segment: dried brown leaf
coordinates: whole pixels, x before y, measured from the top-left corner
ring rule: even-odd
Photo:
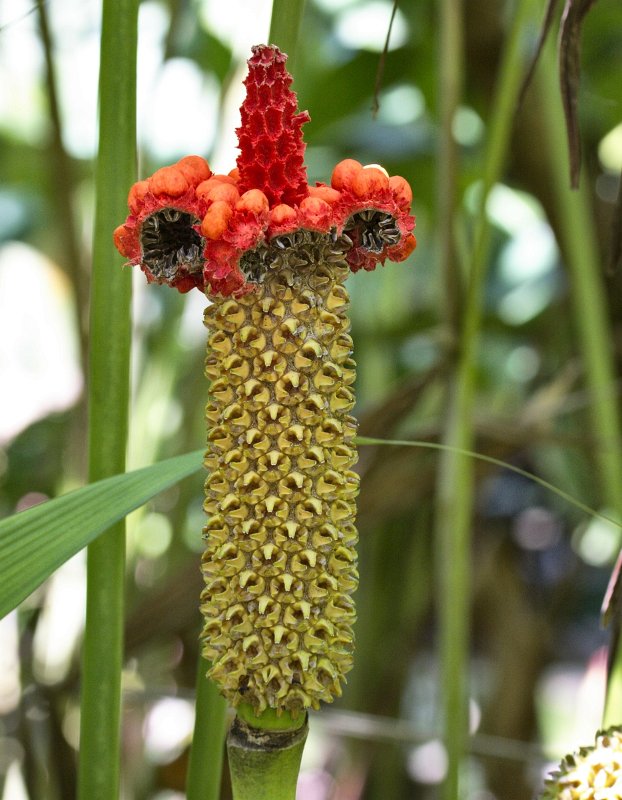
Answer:
[[[615,565],[612,571],[601,609],[601,623],[604,628],[615,620],[619,629],[621,615],[621,595],[622,587],[620,579],[622,568],[622,551],[620,551]]]
[[[612,226],[612,233],[610,259],[609,268],[611,273],[622,266],[622,170],[621,172],[618,187],[618,191]]]
[[[384,46],[379,61],[376,75],[372,103],[372,114],[375,119],[380,107],[379,94],[381,89],[384,73],[384,69],[393,25],[397,10],[399,0],[394,0],[390,19]]]
[[[538,61],[554,19],[558,0],[547,0],[547,4],[544,18],[533,57],[525,75],[519,95],[518,108],[522,105],[526,91],[531,82]]]

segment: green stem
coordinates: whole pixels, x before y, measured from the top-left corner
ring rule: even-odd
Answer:
[[[81,359],[85,362],[86,321],[85,314],[88,290],[83,269],[82,255],[72,199],[76,184],[74,166],[64,146],[61,113],[58,94],[58,85],[54,60],[54,46],[48,20],[48,9],[44,0],[37,0],[40,34],[45,60],[47,97],[51,128],[51,132],[49,148],[50,154],[48,161],[53,185],[53,193],[60,222],[60,233],[62,237],[63,255],[61,263],[71,281],[74,288],[76,309],[81,346]]]
[[[112,244],[112,232],[125,213],[127,187],[135,178],[135,92],[138,0],[103,0],[99,94],[100,112],[100,134],[96,176],[96,201],[90,319],[89,444],[89,478],[90,482],[124,471],[128,413],[131,279],[129,272],[121,269],[121,261]],[[119,783],[120,687],[123,647],[124,576],[124,523],[118,523],[87,549],[87,615],[83,657],[79,783],[79,799],[84,800],[110,800],[117,796]]]
[[[443,800],[455,800],[459,795],[459,774],[468,729],[467,692],[468,652],[469,648],[471,523],[474,479],[472,461],[456,450],[473,450],[474,434],[473,419],[479,339],[490,232],[486,211],[486,202],[490,190],[500,177],[508,146],[512,121],[520,83],[523,57],[522,36],[533,9],[534,0],[519,0],[512,18],[512,24],[504,50],[491,116],[478,215],[470,264],[469,279],[461,338],[461,350],[457,371],[449,391],[450,402],[444,438],[445,445],[456,449],[444,453],[440,460],[438,478],[437,537],[438,547],[439,645],[441,665],[444,741],[448,757],[448,770],[442,793]]]
[[[590,399],[590,417],[594,438],[600,444],[595,452],[604,503],[622,519],[622,434],[620,428],[613,347],[614,336],[608,323],[608,312],[602,277],[603,273],[589,198],[589,185],[584,176],[579,189],[574,191],[570,189],[567,150],[558,143],[565,141],[565,129],[553,52],[549,46],[543,54],[543,64],[537,75],[547,150],[560,226],[560,234],[566,262],[571,275],[575,322],[584,364]],[[622,722],[622,652],[618,646],[609,684],[603,724],[607,726]]]
[[[220,793],[222,766],[223,762],[227,704],[215,684],[206,677],[208,663],[199,655],[196,696],[196,717],[188,770],[186,793],[188,800],[218,800]]]
[[[439,134],[437,196],[439,271],[442,283],[444,306],[443,316],[445,320],[450,347],[453,353],[458,337],[460,288],[460,275],[457,265],[454,231],[458,177],[458,147],[453,131],[455,116],[461,98],[464,54],[462,30],[463,26],[463,9],[462,0],[440,0],[439,5],[439,117],[440,127]]]
[[[269,44],[277,45],[280,50],[288,54],[288,70],[292,72],[296,54],[297,46],[305,4],[305,0],[273,0],[273,4],[269,37]]]
[[[301,715],[295,721],[285,712],[278,717],[271,708],[257,718],[250,707],[240,706],[227,738],[227,747],[234,800],[295,800],[299,769],[308,729],[306,715]]]
[[[613,726],[619,727],[622,720],[622,638],[618,632],[618,636],[614,638],[615,645],[615,651],[611,660],[611,667],[608,678],[604,713],[603,716],[603,728],[607,728]]]

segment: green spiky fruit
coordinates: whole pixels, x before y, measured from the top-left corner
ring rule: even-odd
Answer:
[[[252,272],[258,289],[241,297],[218,300],[205,311],[205,323],[210,332],[205,372],[212,384],[206,412],[209,427],[205,510],[210,517],[204,531],[206,546],[202,567],[206,584],[202,597],[204,656],[213,663],[210,674],[232,704],[249,703],[258,714],[269,708],[296,714],[340,694],[342,681],[352,664],[354,608],[351,595],[357,584],[355,501],[360,479],[352,469],[357,457],[353,442],[357,425],[349,413],[354,403],[352,386],[355,376],[347,312],[349,299],[342,282],[350,271],[343,257],[349,240],[304,231],[279,238],[256,252],[243,266]]]
[[[564,757],[558,769],[545,780],[545,790],[540,800],[620,800],[622,796],[622,730],[614,728],[597,733],[594,746],[582,748],[577,752]]]

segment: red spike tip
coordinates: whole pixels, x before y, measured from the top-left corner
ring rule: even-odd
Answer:
[[[305,146],[302,136],[302,125],[310,119],[307,111],[297,113],[297,96],[290,88],[292,78],[284,66],[288,57],[275,46],[260,45],[252,47],[253,55],[248,61],[249,72],[244,82],[248,92],[241,108],[241,127],[237,129],[240,152],[237,161],[242,192],[248,189],[260,189],[267,197],[271,206],[283,203],[293,206],[299,205],[308,194],[308,190],[304,157]]]

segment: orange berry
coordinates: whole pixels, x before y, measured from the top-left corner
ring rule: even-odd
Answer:
[[[415,249],[417,244],[415,236],[413,234],[409,234],[398,244],[389,250],[388,255],[391,261],[398,262],[404,261]]]
[[[367,167],[359,171],[354,175],[351,187],[351,191],[360,198],[373,196],[387,189],[389,185],[389,180],[386,174],[382,170],[375,167]]]
[[[319,198],[332,205],[336,204],[340,200],[341,196],[340,192],[333,188],[322,185],[324,186],[309,187],[309,196]]]
[[[212,187],[225,185],[217,176],[212,176],[206,180],[201,182],[196,188],[196,192],[200,197],[204,197],[205,195]]]
[[[214,174],[211,179],[219,181],[223,183],[235,184],[238,182],[230,174],[226,175],[222,174]]]
[[[307,227],[322,229],[327,228],[330,222],[332,215],[332,208],[326,201],[316,197],[307,197],[300,204],[300,219],[302,227]]]
[[[410,209],[413,197],[411,188],[409,184],[402,176],[394,175],[389,180],[389,187],[397,204],[400,209],[405,210]]]
[[[297,214],[294,208],[286,204],[278,204],[270,210],[270,226],[281,226],[295,223],[297,219]]]
[[[128,197],[128,206],[132,214],[137,215],[141,208],[145,196],[149,190],[149,183],[146,179],[135,183],[130,189]]]
[[[177,162],[176,166],[185,176],[189,183],[196,185],[210,178],[212,173],[206,160],[199,156],[192,155],[182,158]]]
[[[333,188],[338,190],[349,189],[352,183],[354,176],[362,169],[362,165],[357,161],[353,159],[345,159],[338,163],[334,168],[331,179],[331,184]]]
[[[238,183],[240,178],[239,174],[239,170],[236,166],[228,173],[228,177],[231,177],[237,183]]]
[[[224,183],[219,180],[210,179],[201,183],[196,189],[196,193],[199,198],[210,202],[223,201],[227,202],[231,205],[235,204],[239,198],[239,193],[236,187],[229,183]]]
[[[244,193],[236,203],[236,210],[242,210],[249,211],[256,214],[261,214],[269,211],[269,203],[265,194],[260,189],[250,189]]]
[[[125,225],[119,225],[115,230],[113,234],[113,238],[115,246],[121,255],[128,257],[128,254],[125,249],[125,241],[127,234]]]
[[[233,213],[231,205],[224,201],[220,200],[214,202],[209,208],[204,217],[201,224],[201,230],[204,235],[211,239],[218,239],[222,236],[226,229]]]
[[[155,195],[162,195],[179,196],[185,193],[189,187],[188,182],[182,171],[175,166],[169,166],[157,170],[149,179],[149,189]]]

